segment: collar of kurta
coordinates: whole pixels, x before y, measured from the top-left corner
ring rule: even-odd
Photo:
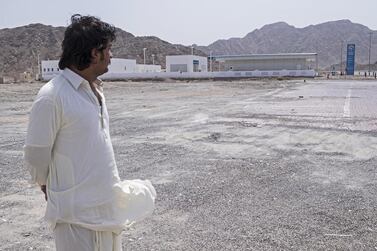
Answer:
[[[89,82],[73,71],[68,68],[65,68],[62,72],[62,74],[70,83],[77,91],[80,86],[80,85],[85,84],[89,85]],[[94,81],[97,86],[97,89],[101,89],[101,88],[103,84],[101,80],[97,78],[95,81]]]

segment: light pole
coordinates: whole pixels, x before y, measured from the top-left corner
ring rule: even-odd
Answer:
[[[369,40],[369,62],[368,73],[370,77],[371,67],[371,46],[372,36],[372,32],[369,32],[370,37]]]
[[[38,78],[40,78],[41,72],[40,57],[39,51],[37,55],[37,59],[38,63],[37,61],[38,69]]]
[[[146,49],[148,48],[143,48],[143,51],[144,59],[143,61],[145,66],[146,62]]]
[[[315,58],[316,62],[316,69],[317,75],[319,73],[318,64],[318,51],[316,54],[316,60]]]
[[[153,53],[152,55],[152,63],[154,66],[154,59],[155,55]]]
[[[342,75],[343,65],[342,64],[343,50],[343,40],[341,40],[340,55],[340,75]]]
[[[213,61],[212,56],[212,51],[210,51],[210,72],[212,72],[212,59]]]

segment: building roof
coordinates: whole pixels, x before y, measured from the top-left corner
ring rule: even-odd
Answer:
[[[219,61],[234,60],[245,60],[266,59],[282,59],[303,58],[313,58],[317,56],[317,53],[279,53],[277,54],[254,54],[234,55],[216,55],[212,56],[215,60]]]
[[[189,54],[190,55],[166,55],[166,58],[205,58],[203,59],[207,58],[204,56],[204,57],[202,56]]]

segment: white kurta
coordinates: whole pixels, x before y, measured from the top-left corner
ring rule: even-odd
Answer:
[[[80,76],[69,69],[64,69],[61,74],[42,87],[32,107],[25,146],[25,160],[32,176],[32,183],[47,184],[48,201],[45,217],[54,229],[56,223],[64,223],[75,224],[94,231],[109,231],[118,233],[128,225],[149,215],[154,209],[155,190],[149,181],[133,180],[121,181],[119,177],[109,132],[109,119],[105,101],[101,89],[99,92],[102,98],[102,108],[90,87],[89,83]]]
[[[75,250],[84,251],[121,251],[122,247],[121,236],[116,234],[112,232],[105,232],[93,231],[73,224],[57,223],[54,232],[56,248],[56,251],[71,251]]]

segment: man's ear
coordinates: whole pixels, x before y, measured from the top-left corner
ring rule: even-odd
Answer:
[[[91,60],[93,64],[97,64],[99,60],[99,51],[95,48],[94,47],[91,51]]]

